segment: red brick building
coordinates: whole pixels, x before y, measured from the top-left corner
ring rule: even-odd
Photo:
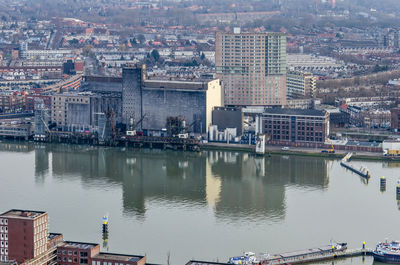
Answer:
[[[87,265],[85,264],[93,265],[146,265],[146,256],[127,255],[123,254],[107,253],[100,252],[100,245],[95,243],[74,242],[70,241],[64,241],[57,246],[57,265]]]
[[[15,261],[19,264],[40,265],[142,265],[146,265],[146,257],[143,256],[107,253],[100,252],[100,245],[95,243],[90,243],[67,241],[63,241],[63,235],[58,233],[48,233],[48,216],[46,212],[37,211],[12,209],[0,215],[0,264],[11,261]]]
[[[19,263],[22,263],[28,260],[36,259],[47,251],[48,231],[48,217],[46,212],[13,209],[0,215],[0,261],[15,260]]]

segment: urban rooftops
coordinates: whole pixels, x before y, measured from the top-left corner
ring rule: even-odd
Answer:
[[[265,109],[264,110],[264,114],[268,115],[269,114],[282,115],[301,116],[317,116],[324,117],[326,113],[326,112],[322,110],[306,109],[292,109],[272,108],[267,108]]]
[[[107,253],[101,252],[93,257],[91,258],[96,259],[109,260],[124,261],[129,261],[136,262],[145,257],[143,256],[134,255],[130,255],[111,253]]]
[[[59,245],[59,247],[70,248],[86,249],[90,249],[95,247],[99,245],[100,244],[93,243],[77,242],[69,241],[65,241]]]
[[[47,212],[38,211],[28,210],[12,209],[0,215],[0,217],[17,218],[25,218],[34,219],[46,213]]]
[[[208,86],[207,85],[210,80],[206,81],[194,81],[188,80],[184,81],[180,80],[145,80],[144,83],[144,88],[149,89],[156,89],[177,90],[183,90],[202,91],[207,90]]]

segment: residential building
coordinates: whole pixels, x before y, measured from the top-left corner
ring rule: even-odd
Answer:
[[[290,99],[311,98],[315,97],[316,87],[316,77],[313,76],[313,74],[305,72],[292,70],[287,70],[287,98]]]
[[[19,263],[30,263],[29,260],[39,261],[37,259],[47,252],[48,234],[48,216],[46,212],[37,211],[12,209],[0,215],[0,261],[15,260]]]
[[[51,264],[64,265],[86,265],[146,265],[146,256],[107,253],[100,252],[100,245],[96,243],[91,243],[67,241],[63,241],[63,235],[58,233],[48,233],[48,216],[46,212],[38,211],[13,209],[0,215],[0,264],[5,263],[9,265],[19,264],[40,265],[47,265]]]
[[[307,146],[310,144],[314,144],[323,145],[329,134],[329,113],[321,110],[299,109],[279,109],[275,108],[273,109],[265,109],[262,115],[262,123],[263,133],[268,136],[268,142],[273,144],[290,145],[296,145]]]
[[[286,35],[282,33],[241,33],[239,28],[235,28],[233,33],[226,33],[218,32],[216,36],[216,66],[217,78],[221,79],[225,95],[225,105],[239,106],[244,105],[281,106],[286,104]]]

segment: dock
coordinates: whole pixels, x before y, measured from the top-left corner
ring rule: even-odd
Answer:
[[[238,265],[279,265],[294,264],[307,263],[319,261],[331,260],[340,258],[344,258],[362,256],[368,256],[372,255],[372,250],[365,248],[365,242],[363,242],[362,248],[358,249],[349,250],[347,247],[347,243],[332,243],[328,245],[296,251],[290,252],[286,252],[272,255],[267,253],[263,254],[255,255],[255,253],[249,252],[244,253],[243,256],[233,257],[229,259],[228,263]]]
[[[366,168],[362,167],[359,169],[356,168],[352,165],[349,162],[353,154],[351,153],[349,153],[341,160],[340,165],[345,168],[348,169],[353,172],[364,178],[368,179],[370,176],[369,170]]]
[[[342,250],[328,250],[324,247],[320,248],[316,248],[302,251],[291,252],[273,255],[269,258],[260,262],[259,264],[267,265],[294,264],[313,262],[327,260],[331,260],[339,258],[344,258],[362,256],[372,256],[372,250],[366,249]]]

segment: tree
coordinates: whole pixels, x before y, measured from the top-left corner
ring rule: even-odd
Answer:
[[[154,49],[153,51],[152,49],[151,56],[152,57],[153,57],[156,63],[157,62],[158,62],[160,58],[160,54],[159,54],[158,50]]]
[[[202,61],[206,59],[205,55],[202,51],[200,58]]]
[[[139,34],[137,37],[137,39],[141,45],[145,44],[146,43],[146,39],[144,35],[143,34]]]

